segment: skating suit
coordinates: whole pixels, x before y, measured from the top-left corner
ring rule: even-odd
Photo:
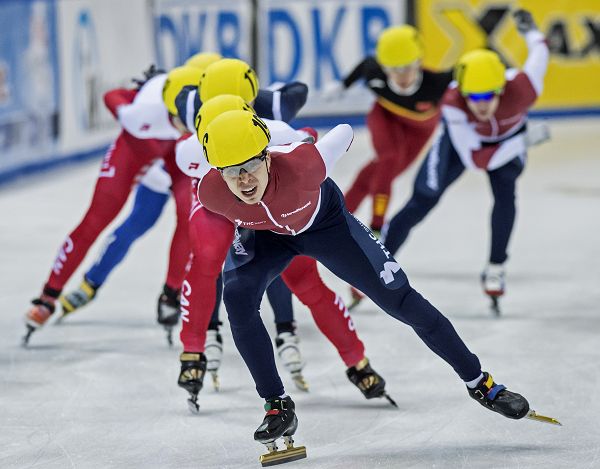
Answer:
[[[328,176],[338,158],[346,152],[354,136],[349,125],[339,125],[327,134],[315,145],[302,143],[272,149],[269,183],[261,202],[251,205],[243,203],[231,193],[218,172],[204,163],[199,174],[198,198],[208,209],[221,215],[238,226],[238,234],[226,260],[224,275],[224,297],[235,342],[256,383],[260,397],[267,398],[283,394],[284,389],[275,367],[273,349],[259,312],[260,302],[267,284],[285,268],[296,256],[303,255],[314,258],[341,279],[359,288],[387,313],[412,327],[423,341],[436,353],[450,364],[464,380],[471,380],[480,375],[479,360],[467,348],[446,318],[411,287],[399,265],[372,233],[346,210],[341,192]]]
[[[388,204],[393,180],[399,175],[417,158],[432,135],[439,121],[440,113],[438,105],[452,77],[451,72],[434,72],[423,69],[419,84],[414,91],[406,95],[396,90],[381,67],[373,57],[368,57],[355,68],[342,83],[347,88],[360,79],[364,79],[368,87],[376,96],[376,100],[367,118],[372,144],[376,154],[375,158],[362,168],[351,187],[345,195],[348,210],[354,212],[366,196],[372,196],[372,228],[378,230],[382,227]]]
[[[183,325],[180,337],[186,351],[195,352],[204,350],[205,335],[217,297],[216,285],[229,249],[232,245],[239,246],[239,236],[233,223],[225,217],[208,210],[199,203],[193,208],[190,220],[190,233],[192,249],[192,262],[182,290],[182,313]],[[297,256],[282,274],[284,282],[303,304],[309,308],[318,327],[336,348],[346,366],[353,366],[364,357],[364,346],[356,334],[353,323],[341,298],[332,291],[322,282],[315,260],[305,256]],[[202,178],[207,165],[201,145],[195,137],[191,137],[177,146],[177,160],[182,170],[192,177]],[[271,143],[285,143],[302,139],[307,135],[294,130],[283,122],[266,120],[272,137]],[[306,171],[312,170],[307,166]]]
[[[403,209],[390,220],[385,240],[386,247],[393,253],[403,244],[412,228],[423,219],[437,203],[444,192],[466,169],[478,169],[486,171],[495,201],[491,216],[491,228],[492,236],[489,263],[503,264],[508,256],[507,249],[516,214],[515,195],[517,179],[525,166],[527,147],[527,113],[541,92],[548,62],[549,54],[543,35],[538,31],[531,31],[525,37],[530,52],[522,71],[512,69],[506,70],[506,85],[499,97],[499,105],[491,120],[484,122],[478,121],[459,92],[456,83],[452,83],[444,97],[442,105],[443,125],[419,171],[414,184],[413,195]]]
[[[151,79],[138,90],[118,89],[107,92],[104,98],[106,106],[121,124],[122,130],[104,156],[90,205],[81,222],[67,237],[60,249],[44,289],[46,294],[57,298],[67,281],[83,259],[88,250],[104,229],[119,213],[126,201],[137,176],[142,174],[155,160],[162,158],[172,181],[171,189],[177,202],[178,224],[172,245],[167,284],[179,286],[183,279],[189,251],[187,221],[191,204],[189,180],[177,170],[174,156],[175,144],[180,135],[169,121],[168,113],[162,102],[162,87],[167,76],[162,74]]]

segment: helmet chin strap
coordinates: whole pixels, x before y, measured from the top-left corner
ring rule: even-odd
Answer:
[[[418,90],[421,85],[423,77],[422,70],[419,70],[416,78],[411,86],[407,88],[400,87],[393,79],[389,78],[387,79],[387,83],[390,89],[395,93],[399,95],[406,96],[412,95]]]

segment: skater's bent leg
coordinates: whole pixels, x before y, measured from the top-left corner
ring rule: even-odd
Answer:
[[[186,271],[186,266],[188,262],[190,254],[189,225],[189,218],[191,207],[191,193],[192,189],[190,179],[176,168],[174,171],[170,171],[172,182],[171,190],[175,201],[176,213],[176,225],[170,246],[168,268],[165,284],[175,290],[180,290]]]
[[[350,188],[345,195],[345,199],[347,207],[350,212],[354,213],[364,199],[369,194],[371,181],[377,161],[373,160],[363,167],[352,184]]]
[[[476,356],[470,352],[449,321],[445,317],[410,286],[404,273],[391,255],[368,229],[345,211],[339,216],[335,224],[331,224],[330,228],[318,230],[310,235],[310,241],[306,243],[304,253],[316,258],[334,274],[362,291],[391,316],[411,326],[428,347],[451,365],[463,380],[472,380],[481,374],[480,365]]]
[[[406,240],[412,228],[425,218],[425,217],[435,206],[439,200],[439,196],[435,197],[429,197],[418,194],[415,187],[415,191],[411,198],[401,210],[390,220],[388,225],[385,229],[385,234],[384,239],[386,248],[392,253],[396,253]]]
[[[200,352],[204,351],[207,329],[216,305],[217,281],[220,275],[226,255],[233,238],[234,227],[228,220],[201,207],[192,212],[190,219],[190,241],[192,252],[192,258],[189,270],[183,283],[181,304],[182,312],[182,328],[180,336],[185,351],[194,352]]]
[[[367,124],[371,137],[372,144],[375,149],[377,156],[376,162],[370,181],[370,193],[372,197],[372,219],[370,224],[372,228],[378,231],[382,228],[390,197],[392,180],[398,175],[395,169],[399,162],[406,160],[407,140],[403,125],[399,125],[395,115],[385,109],[380,104],[376,103],[367,117]]]
[[[127,219],[108,237],[106,246],[101,256],[85,275],[86,279],[97,288],[101,286],[112,271],[124,258],[133,243],[147,232],[157,221],[168,199],[168,194],[154,191],[140,184],[137,189],[132,210]]]
[[[385,230],[384,242],[387,249],[393,254],[403,245],[413,227],[422,221],[425,217],[438,202],[444,192],[460,175],[464,171],[464,166],[451,143],[448,133],[444,131],[434,142],[416,177],[411,198],[407,203],[391,220]]]
[[[122,133],[108,151],[104,159],[101,171],[96,183],[91,203],[85,215],[80,223],[67,237],[59,251],[48,279],[45,285],[45,290],[51,290],[59,293],[85,256],[92,245],[100,234],[116,216],[120,212],[128,197],[134,177],[144,163],[143,159],[138,159]],[[110,167],[110,171],[105,171],[105,167]]]
[[[268,283],[280,273],[295,254],[276,241],[277,235],[267,232],[249,232],[254,238],[254,253],[243,260],[244,264],[228,268],[229,258],[223,275],[224,283],[224,301],[228,315],[234,341],[255,382],[258,394],[266,399],[284,395],[284,388],[276,368],[272,343],[259,313],[260,303]],[[249,244],[247,251],[251,249]]]
[[[308,307],[318,328],[327,338],[337,350],[347,367],[355,366],[364,356],[365,349],[355,330],[353,321],[341,297],[327,287],[322,280],[319,274],[316,261],[308,256],[296,256],[282,274],[283,279],[300,301]]]
[[[501,264],[505,262],[508,256],[507,249],[516,216],[515,194],[516,190],[516,181],[523,169],[523,162],[521,158],[516,158],[503,166],[493,171],[488,172],[490,182],[494,198],[494,204],[491,217],[491,251],[489,261],[493,264]]]
[[[95,194],[91,205],[83,219],[74,231],[69,234],[60,249],[45,287],[60,291],[77,268],[87,253],[89,249],[101,233],[116,216],[123,206],[127,198],[127,194],[117,197],[105,192]]]

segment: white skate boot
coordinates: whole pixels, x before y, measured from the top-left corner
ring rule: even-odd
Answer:
[[[287,370],[289,371],[296,386],[300,390],[305,391],[309,390],[308,385],[302,374],[302,370],[305,364],[302,358],[299,346],[299,337],[291,332],[283,332],[277,335],[275,342],[278,355]]]
[[[500,315],[500,310],[498,301],[499,297],[503,295],[505,291],[505,272],[503,264],[489,264],[488,266],[481,275],[482,286],[485,294],[489,296],[492,301],[491,309],[496,315]]]
[[[223,352],[222,338],[218,330],[210,329],[207,332],[205,344],[205,354],[207,361],[207,371],[211,373],[214,390],[218,391],[220,388],[220,381],[218,373],[221,363]]]

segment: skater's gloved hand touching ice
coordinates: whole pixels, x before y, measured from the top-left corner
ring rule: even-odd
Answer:
[[[513,16],[517,29],[520,34],[524,35],[527,33],[538,29],[536,25],[532,15],[529,11],[523,9],[519,9],[513,12]]]
[[[323,88],[321,92],[321,97],[325,102],[329,102],[338,100],[342,98],[344,93],[346,89],[344,85],[341,81],[333,81],[326,84]]]

